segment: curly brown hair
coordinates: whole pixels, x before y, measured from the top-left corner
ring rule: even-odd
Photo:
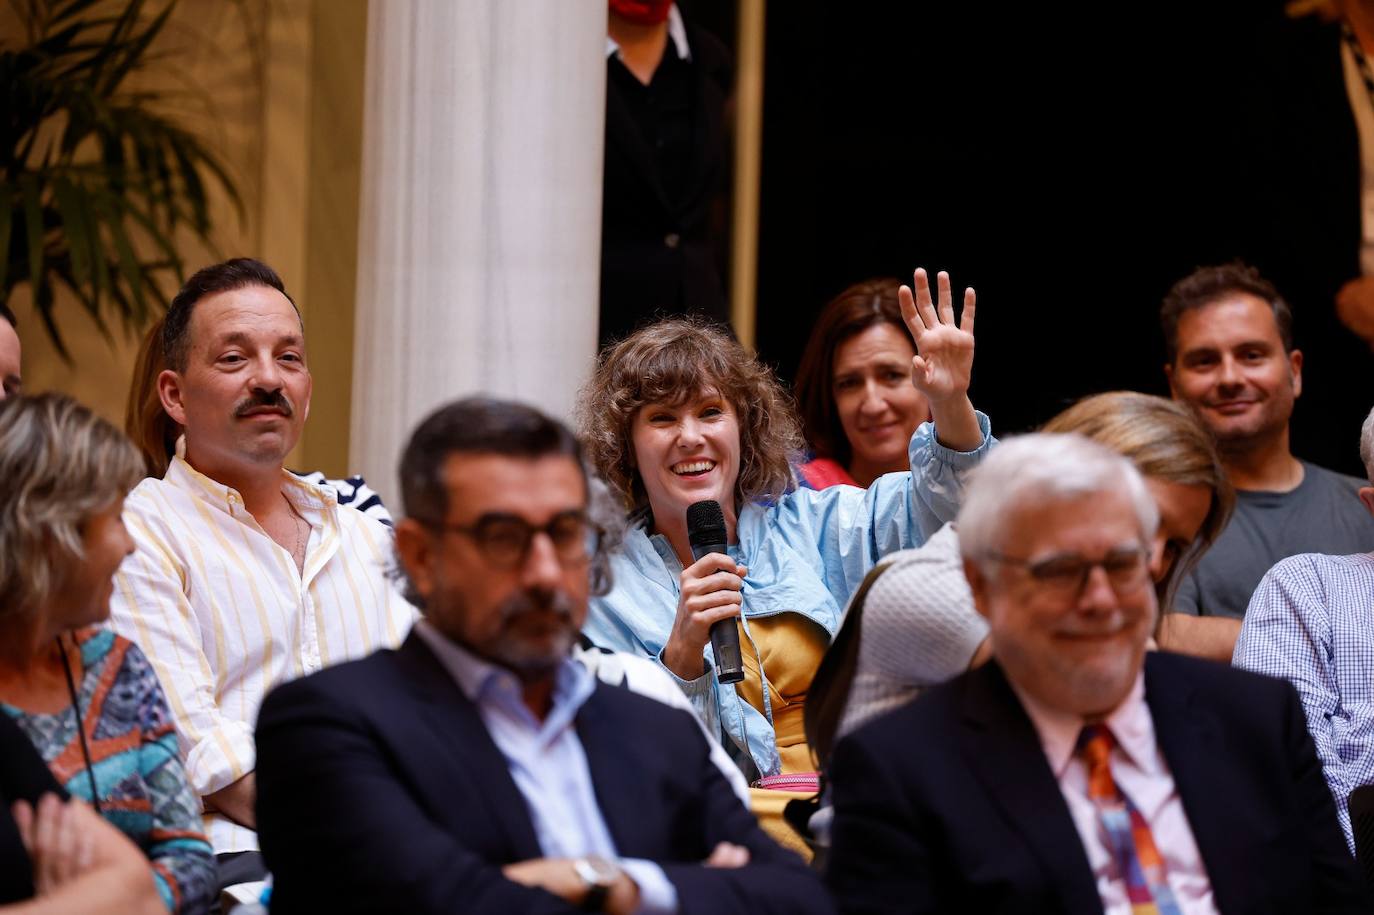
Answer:
[[[700,318],[671,318],[648,325],[602,350],[596,370],[579,397],[578,421],[588,455],[596,469],[631,512],[648,509],[647,493],[636,469],[631,430],[636,415],[645,404],[654,403],[676,406],[706,392],[714,392],[728,401],[740,419],[740,471],[733,490],[737,509],[753,501],[778,498],[797,486],[793,466],[802,456],[803,441],[793,401],[776,376],[723,330]]]

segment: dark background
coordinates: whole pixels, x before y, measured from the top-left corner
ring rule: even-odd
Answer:
[[[950,270],[956,288],[976,286],[980,308],[973,398],[1001,434],[1032,428],[1081,395],[1123,387],[1166,394],[1156,308],[1171,283],[1198,265],[1244,257],[1276,282],[1295,309],[1298,345],[1306,351],[1305,389],[1295,415],[1294,450],[1301,456],[1362,476],[1357,454],[1359,425],[1372,402],[1369,350],[1335,322],[1332,297],[1341,283],[1356,275],[1359,231],[1357,146],[1339,67],[1338,31],[1315,20],[1290,21],[1274,2],[1155,3],[1118,9],[1103,3],[1072,10],[971,3],[841,4],[819,0],[790,0],[768,5],[757,340],[760,355],[790,380],[815,315],[827,299],[852,282],[879,274],[909,278],[914,266]],[[699,2],[685,8],[733,46],[733,3]]]

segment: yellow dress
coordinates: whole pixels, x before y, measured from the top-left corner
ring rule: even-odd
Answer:
[[[746,678],[736,686],[738,695],[762,714],[765,708],[759,662],[762,657],[782,773],[813,772],[815,767],[806,739],[803,717],[806,694],[831,637],[818,625],[797,613],[784,613],[779,615],[749,620],[749,636],[741,630],[741,654]],[[782,817],[783,808],[790,799],[810,797],[812,793],[752,788],[752,808],[762,827],[773,839],[810,859],[811,854],[804,842]]]

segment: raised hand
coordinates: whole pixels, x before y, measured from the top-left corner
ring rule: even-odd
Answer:
[[[904,319],[915,343],[918,355],[912,359],[912,384],[928,398],[939,441],[954,450],[972,451],[982,443],[982,433],[968,396],[974,353],[974,326],[976,295],[971,286],[964,291],[962,315],[956,324],[948,273],[941,271],[937,274],[937,300],[933,303],[927,274],[923,268],[916,268],[913,278],[914,291],[905,285],[899,288],[899,299]]]
[[[938,307],[932,301],[928,277],[923,267],[914,271],[915,294],[904,284],[899,290],[899,299],[904,319],[916,344],[918,355],[912,359],[912,382],[932,403],[966,395],[969,387],[974,353],[974,324],[976,295],[971,286],[964,291],[962,320],[957,325],[953,309],[949,276],[944,270],[937,274]]]

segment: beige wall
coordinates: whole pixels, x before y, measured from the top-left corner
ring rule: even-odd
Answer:
[[[190,237],[179,245],[189,271],[224,256],[250,255],[271,263],[283,276],[305,319],[315,394],[304,439],[292,457],[291,466],[339,475],[346,472],[348,439],[366,11],[366,0],[183,0],[156,48],[166,59],[141,78],[145,85],[195,91],[208,97],[214,114],[191,121],[211,142],[236,177],[244,205],[242,221],[227,199],[213,201],[215,251],[207,251]],[[27,390],[57,389],[71,394],[122,424],[132,365],[144,328],[113,328],[113,340],[107,340],[74,301],[59,299],[56,316],[73,359],[69,365],[56,354],[30,304],[25,286],[10,303],[20,318]]]

